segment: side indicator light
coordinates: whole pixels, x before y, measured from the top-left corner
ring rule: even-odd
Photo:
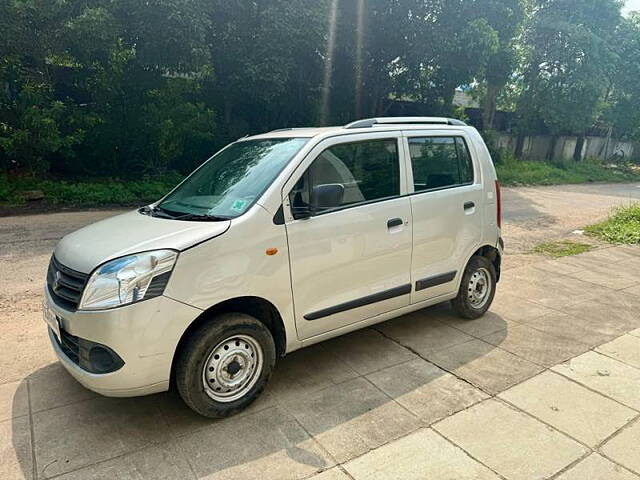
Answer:
[[[266,255],[271,256],[272,256],[278,253],[278,249],[274,247],[272,248],[268,248],[266,251]]]

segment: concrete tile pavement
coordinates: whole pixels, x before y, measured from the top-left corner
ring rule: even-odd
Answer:
[[[163,480],[180,479],[192,479],[196,478],[185,459],[181,455],[176,455],[172,443],[166,443],[152,446],[136,452],[93,465],[56,477],[60,480],[83,480],[87,479],[100,480],[110,480],[114,479],[125,480],[132,480],[144,478]]]
[[[595,349],[596,351],[640,369],[640,338],[636,336],[627,334],[617,339],[602,345]]]
[[[129,453],[170,439],[168,427],[154,398],[142,398],[136,399],[119,399],[95,398],[33,413],[34,446],[38,477],[48,478]]]
[[[572,468],[566,471],[556,478],[560,480],[637,480],[638,477],[622,467],[617,465],[596,453],[593,453]]]
[[[587,453],[587,449],[573,440],[522,412],[495,399],[490,399],[452,416],[434,425],[434,429],[442,434],[471,455],[504,477],[515,480],[529,480],[533,478],[548,478]]]
[[[307,432],[311,435],[340,463],[347,461],[382,445],[396,438],[403,436],[419,427],[418,419],[396,402],[390,402],[389,397],[364,378],[358,378],[340,385],[336,388],[329,388],[308,395],[288,404],[288,409]]]
[[[23,382],[13,382],[0,385],[0,422],[27,415],[29,411],[27,384]]]
[[[368,375],[367,379],[410,412],[418,417],[424,424],[429,425],[454,413],[489,397],[489,395],[465,381],[443,370],[429,362],[419,358],[415,360],[379,371]]]
[[[589,350],[589,346],[574,339],[549,334],[524,325],[517,325],[507,330],[506,335],[501,332],[484,337],[483,340],[501,348],[537,365],[548,367]]]
[[[633,424],[630,425],[609,441],[600,449],[603,453],[613,460],[635,472],[640,474],[640,455],[638,451],[640,443],[640,423],[637,419]]]
[[[36,296],[20,300],[28,306],[20,343],[14,334],[0,337],[0,478],[312,478],[338,480],[349,478],[493,478],[601,478],[626,480],[640,477],[639,449],[640,381],[636,344],[640,341],[640,294],[640,277],[636,285],[595,282],[577,274],[588,264],[629,272],[640,257],[640,248],[614,247],[592,254],[525,266],[505,276],[490,315],[471,322],[459,321],[446,306],[435,307],[294,353],[279,363],[265,395],[243,414],[223,421],[206,420],[190,412],[171,393],[136,399],[105,399],[83,389],[54,362],[41,331]],[[532,267],[544,273],[531,275]]]
[[[540,372],[543,368],[509,352],[489,343],[475,339],[465,343],[448,349],[429,356],[428,360],[445,370],[490,394],[494,395]]]
[[[499,478],[496,474],[486,467],[468,456],[459,448],[454,445],[431,429],[423,429],[391,443],[348,463],[343,468],[356,480],[383,480],[396,479],[400,480],[423,479],[491,480]]]
[[[219,421],[207,428],[178,438],[177,443],[197,478],[222,479],[302,478],[333,466],[335,462],[313,437],[283,408],[274,407],[250,415]]]
[[[578,440],[592,448],[597,446],[637,416],[637,412],[553,372],[547,371],[501,393],[498,397]]]
[[[553,371],[569,378],[636,410],[640,410],[640,370],[595,352],[591,351],[572,359],[562,364],[552,367]]]

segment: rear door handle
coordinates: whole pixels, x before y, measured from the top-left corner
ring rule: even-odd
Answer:
[[[393,219],[388,220],[387,225],[387,226],[390,230],[391,228],[403,225],[404,221],[400,218],[395,218]]]
[[[475,203],[473,202],[466,202],[464,205],[464,209],[467,210],[469,210],[475,207]]]

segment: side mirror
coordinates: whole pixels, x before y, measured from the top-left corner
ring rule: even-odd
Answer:
[[[344,193],[344,185],[336,183],[337,184],[325,184],[314,186],[312,193],[312,207],[314,212],[319,211],[336,208],[342,205]]]
[[[291,209],[294,219],[298,220],[310,218],[311,217],[313,212],[309,206],[293,206],[292,204]]]

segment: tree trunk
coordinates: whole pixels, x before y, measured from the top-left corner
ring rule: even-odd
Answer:
[[[456,90],[454,85],[453,87],[446,89],[442,97],[443,101],[444,113],[447,115],[451,115],[453,112],[453,101],[455,96]]]
[[[497,99],[500,89],[497,85],[488,84],[486,93],[483,102],[483,108],[482,117],[483,129],[485,130],[494,128],[495,117],[497,108]]]
[[[516,141],[516,146],[514,154],[516,158],[521,159],[522,159],[524,147],[524,143],[525,139],[524,135],[518,135]]]
[[[551,138],[551,143],[547,153],[547,157],[546,160],[550,162],[554,160],[555,154],[555,150],[557,142],[557,135],[552,135]]]
[[[380,80],[376,78],[373,90],[373,96],[370,113],[371,116],[377,116],[380,114],[381,106],[380,95],[381,97],[381,89]]]
[[[574,161],[579,163],[582,159],[582,151],[584,146],[585,140],[585,136],[583,135],[579,135],[576,144],[573,156]]]

